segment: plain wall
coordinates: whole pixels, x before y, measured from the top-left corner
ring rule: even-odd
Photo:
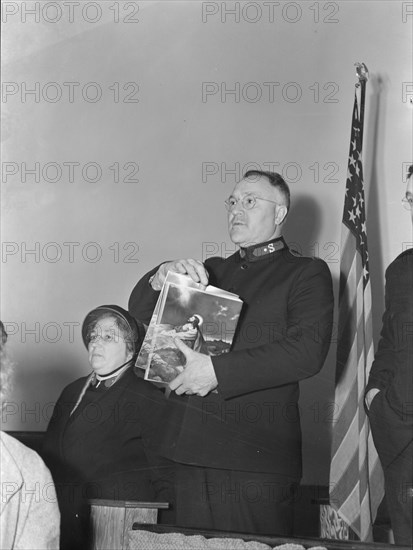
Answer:
[[[3,414],[4,428],[16,430],[45,430],[55,400],[66,384],[89,371],[86,354],[80,335],[80,325],[87,311],[100,304],[115,303],[125,307],[134,284],[149,268],[166,259],[228,255],[235,250],[227,235],[225,201],[243,168],[272,166],[284,175],[292,190],[292,207],[284,237],[306,254],[317,254],[329,263],[337,294],[340,248],[340,233],[355,82],[355,62],[365,62],[371,72],[366,94],[364,161],[370,259],[376,343],[382,314],[384,269],[391,260],[413,242],[409,214],[402,209],[406,167],[412,160],[412,27],[411,2],[375,1],[243,3],[227,2],[101,2],[70,14],[67,6],[60,15],[52,2],[3,2],[3,67],[2,296],[1,317],[10,332],[9,345],[17,365],[12,402]],[[328,483],[330,431],[333,408],[335,342],[321,373],[302,383],[301,407],[304,436],[304,482]],[[40,171],[39,182],[23,168],[33,169],[38,162]],[[86,181],[94,178],[96,165],[102,172],[99,182]],[[74,178],[70,182],[68,162],[73,162]],[[126,181],[134,167],[139,167],[133,181]],[[115,181],[115,163],[119,163],[119,182]],[[38,96],[26,92],[38,84]],[[96,90],[101,90],[102,97],[93,102]],[[26,12],[29,8],[39,9],[36,16]],[[238,96],[228,91],[239,85]]]

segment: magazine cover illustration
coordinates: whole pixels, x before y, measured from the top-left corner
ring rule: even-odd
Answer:
[[[202,291],[198,284],[192,281],[189,277],[169,272],[155,308],[148,330],[135,366],[146,370],[144,379],[167,384],[185,369],[185,357],[175,344],[175,339],[178,338],[193,350],[211,356],[229,352],[243,302],[235,295],[211,286]]]

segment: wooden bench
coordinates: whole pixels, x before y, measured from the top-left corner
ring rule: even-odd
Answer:
[[[158,515],[158,509],[168,509],[169,503],[128,501],[97,499],[90,499],[89,502],[91,508],[90,512],[91,530],[91,544],[90,548],[94,550],[126,550],[128,547],[128,532],[131,531],[134,523],[145,524],[156,524]]]

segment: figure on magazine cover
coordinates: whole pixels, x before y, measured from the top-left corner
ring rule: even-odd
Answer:
[[[183,341],[186,345],[195,351],[202,353],[206,353],[206,349],[205,342],[201,329],[203,322],[202,316],[198,314],[193,314],[187,321],[184,325],[176,326],[175,329],[176,337]]]
[[[330,271],[323,260],[302,257],[290,250],[282,236],[282,229],[290,204],[289,188],[278,173],[249,171],[236,186],[227,201],[229,236],[240,249],[229,258],[210,257],[203,263],[193,258],[164,263],[150,271],[135,286],[129,301],[129,311],[145,323],[149,322],[168,270],[187,275],[205,287],[210,284],[238,295],[244,303],[230,351],[212,358],[192,350],[177,340],[177,344],[186,357],[186,368],[168,385],[172,391],[168,401],[167,417],[163,427],[167,444],[162,451],[176,463],[177,524],[190,527],[285,535],[291,534],[294,492],[302,474],[301,455],[301,432],[298,406],[299,381],[314,375],[322,368],[329,346],[332,326],[333,297]]]
[[[413,409],[412,405],[413,387],[413,248],[409,248],[400,254],[389,266],[386,271],[385,304],[381,337],[370,374],[365,396],[374,442],[384,471],[386,499],[396,544],[412,546],[413,522]],[[406,193],[403,201],[406,209],[410,210],[413,224],[413,165],[410,165]]]
[[[133,371],[133,364],[144,336],[144,329],[128,312],[116,305],[105,305],[97,308],[88,313],[82,325],[82,337],[87,350],[92,373],[73,382],[64,389],[55,406],[44,440],[44,455],[55,481],[62,515],[61,548],[70,550],[87,547],[89,521],[87,500],[91,498],[170,502],[172,498],[170,491],[171,479],[167,461],[157,456],[154,440],[157,434],[165,400],[163,393],[150,383],[138,378]]]
[[[19,549],[34,550],[59,549],[60,516],[55,489],[51,474],[38,454],[21,443],[16,439],[1,431],[0,436],[1,488],[0,519],[0,549],[5,550]],[[3,324],[0,320],[0,380],[1,408],[9,396],[10,383],[13,369],[13,365],[5,347],[7,335]]]

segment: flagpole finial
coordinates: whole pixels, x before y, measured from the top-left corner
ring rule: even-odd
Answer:
[[[356,74],[358,78],[359,82],[355,86],[360,86],[362,82],[367,82],[369,77],[369,73],[366,64],[357,62],[353,64],[356,68]]]

